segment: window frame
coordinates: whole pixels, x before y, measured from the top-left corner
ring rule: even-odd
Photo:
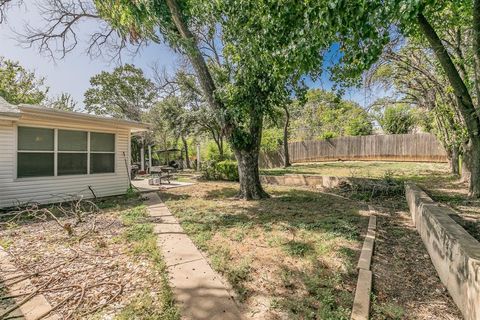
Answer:
[[[14,142],[15,150],[14,157],[15,155],[14,164],[14,175],[15,179],[26,180],[32,179],[47,178],[51,178],[56,176],[56,171],[57,163],[55,150],[56,148],[56,131],[54,128],[42,126],[31,126],[15,125],[15,137]],[[19,160],[18,153],[26,153],[53,154],[53,175],[22,177],[18,177],[18,172]],[[35,128],[42,129],[46,129],[53,130],[53,150],[19,150],[18,146],[19,140],[19,127]]]
[[[93,130],[64,127],[57,127],[38,125],[31,125],[15,124],[14,145],[15,150],[14,155],[14,164],[13,168],[15,181],[46,179],[53,179],[79,177],[109,175],[117,175],[117,143],[118,141],[117,132]],[[23,153],[53,153],[54,157],[54,175],[47,176],[25,177],[18,177],[18,153]],[[54,151],[23,150],[19,150],[18,146],[19,134],[19,127],[24,127],[44,129],[54,129]],[[87,174],[78,174],[58,175],[58,153],[87,153]],[[79,131],[87,133],[87,152],[77,151],[58,151],[58,130],[71,131]],[[108,153],[114,155],[114,163],[112,172],[96,173],[91,173],[90,156],[91,153]],[[90,133],[99,133],[112,134],[114,137],[113,141],[114,145],[114,151],[108,152],[91,152],[90,147],[91,143],[90,138]]]
[[[89,131],[88,134],[87,146],[88,154],[88,158],[87,162],[88,172],[90,174],[98,175],[99,174],[109,174],[116,173],[116,149],[117,137],[115,133],[114,135],[114,140],[113,138],[114,146],[113,151],[91,151],[91,133],[94,133],[111,134],[107,132],[91,131]],[[94,154],[113,154],[114,156],[113,162],[114,164],[113,172],[97,173],[91,173],[91,155]]]

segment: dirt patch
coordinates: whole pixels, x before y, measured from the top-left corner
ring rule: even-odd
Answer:
[[[440,280],[421,239],[412,223],[410,214],[403,198],[393,198],[374,202],[379,209],[380,215],[377,220],[377,238],[375,244],[375,252],[373,257],[372,268],[374,278],[373,283],[373,296],[372,319],[462,319],[461,314]]]
[[[138,203],[131,203],[132,209],[121,211],[102,212],[93,216],[86,216],[85,221],[74,227],[75,235],[69,236],[55,221],[33,221],[11,226],[0,231],[1,243],[13,259],[17,268],[30,275],[31,282],[38,288],[43,288],[41,292],[59,315],[66,319],[110,318],[121,317],[125,309],[132,308],[132,303],[138,303],[139,297],[148,293],[151,304],[160,296],[164,289],[163,276],[160,269],[155,267],[154,261],[145,255],[134,253],[136,243],[130,239],[132,227],[144,226],[140,224],[126,224],[122,216],[125,211],[128,216],[132,213],[143,209]],[[74,224],[74,220],[69,218],[60,218],[60,222]],[[4,270],[2,277],[8,277]]]

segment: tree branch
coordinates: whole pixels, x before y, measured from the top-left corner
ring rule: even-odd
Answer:
[[[29,24],[26,25],[23,34],[18,34],[21,43],[28,47],[38,47],[39,51],[45,53],[54,59],[59,58],[63,58],[79,45],[79,38],[85,36],[78,31],[78,26],[85,21],[96,21],[96,30],[86,37],[88,37],[86,49],[86,53],[91,56],[96,57],[101,56],[104,52],[108,52],[111,59],[121,58],[121,53],[127,46],[126,40],[124,39],[98,15],[97,11],[94,5],[91,1],[79,0],[46,0],[37,6],[44,23],[43,27],[36,27]],[[135,52],[145,42],[141,42],[136,45]]]

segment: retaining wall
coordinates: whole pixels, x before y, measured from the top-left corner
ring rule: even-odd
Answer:
[[[339,186],[343,183],[349,183],[353,182],[360,183],[365,180],[361,178],[345,177],[326,176],[316,175],[292,174],[288,174],[280,176],[270,176],[264,175],[260,177],[262,183],[265,183],[277,185],[305,186],[321,187],[330,188],[334,188]]]
[[[467,320],[480,320],[480,243],[449,216],[456,212],[449,208],[439,206],[422,190],[413,184],[405,184],[406,196],[413,222],[423,241],[442,282],[447,288],[451,296]]]

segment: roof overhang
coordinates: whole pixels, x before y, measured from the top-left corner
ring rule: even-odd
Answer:
[[[0,120],[14,121],[20,118],[21,116],[21,112],[18,108],[18,107],[14,105],[9,103],[4,99],[0,96]]]
[[[22,114],[26,114],[44,116],[48,116],[48,119],[61,121],[66,119],[71,120],[75,120],[98,123],[118,127],[130,128],[131,132],[138,132],[147,131],[151,128],[149,124],[140,122],[120,119],[111,118],[77,112],[66,111],[50,108],[34,105],[21,104],[17,107],[20,111],[19,120]]]

